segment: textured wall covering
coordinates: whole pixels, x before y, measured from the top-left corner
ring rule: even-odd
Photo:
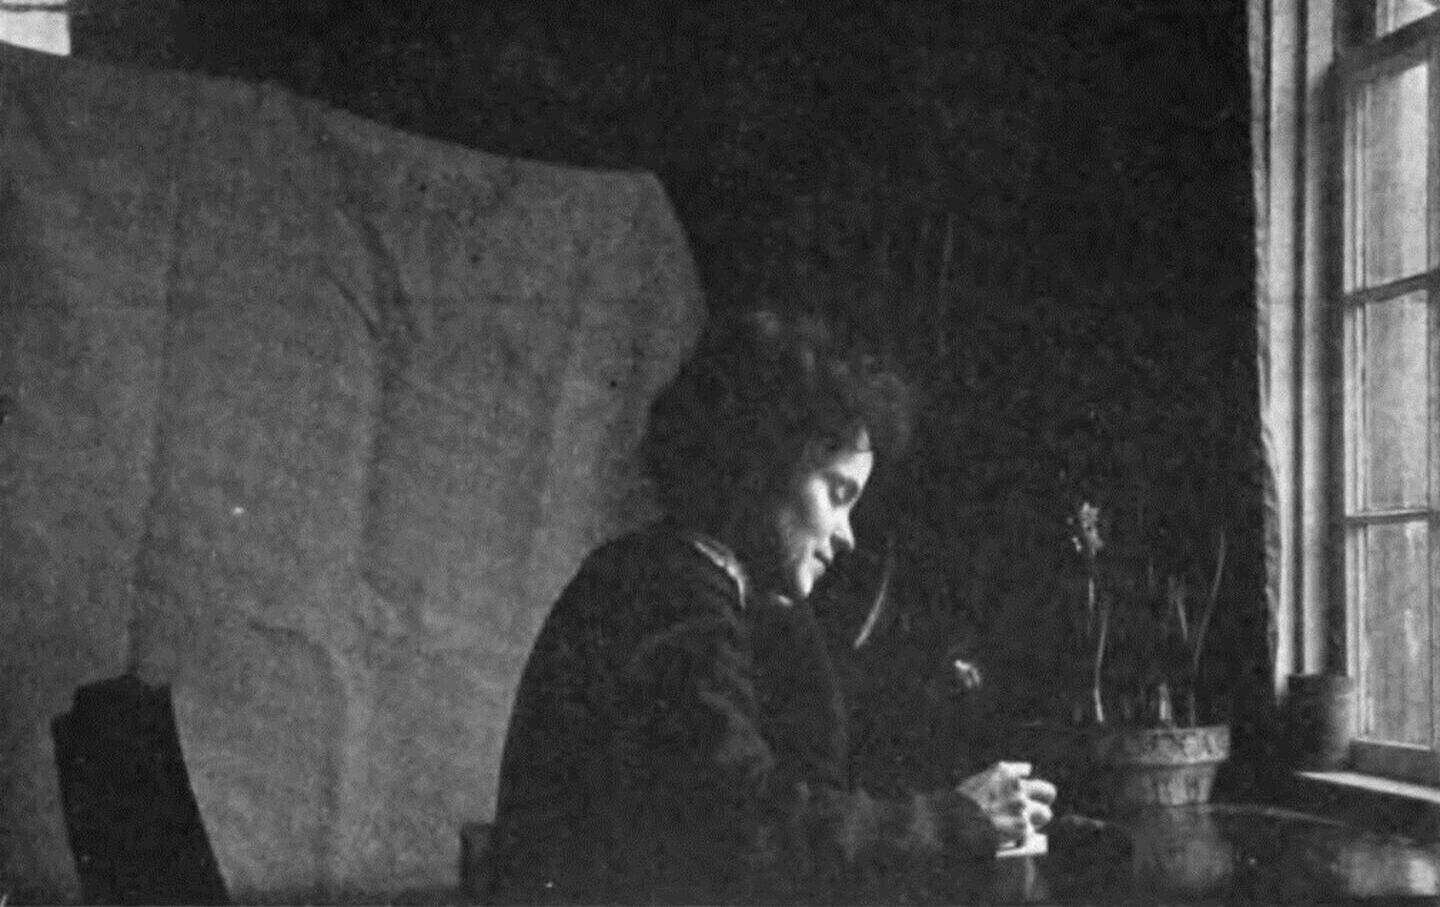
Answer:
[[[560,2],[553,0],[334,4],[315,0],[236,0],[222,5],[160,0],[117,0],[76,12],[77,53],[268,80],[408,130],[504,154],[589,166],[646,169],[661,179],[691,242],[710,306],[764,304],[821,311],[896,349],[924,393],[917,443],[890,495],[868,491],[857,517],[861,546],[874,555],[896,533],[896,595],[906,615],[886,656],[855,675],[876,749],[865,770],[905,762],[905,774],[948,773],[958,761],[953,702],[917,709],[916,696],[956,645],[984,664],[989,681],[975,705],[1028,718],[1065,706],[1053,688],[1077,659],[1056,640],[1063,617],[1079,603],[1079,568],[1064,520],[1081,500],[1097,501],[1128,526],[1131,539],[1211,555],[1211,530],[1226,527],[1230,555],[1206,657],[1204,691],[1217,712],[1271,698],[1258,401],[1255,224],[1245,0],[1048,0],[1044,3],[848,2],[819,6],[786,0]],[[1237,717],[1236,749],[1245,750],[1269,725],[1265,716]],[[910,743],[932,737],[934,759]]]
[[[689,344],[703,314],[687,247],[657,181],[647,176],[522,163],[398,133],[267,87],[128,71],[0,51],[0,389],[11,411],[0,433],[0,879],[23,890],[73,892],[47,726],[78,684],[131,670],[173,685],[179,730],[197,799],[233,897],[371,896],[454,882],[460,822],[489,817],[512,685],[542,614],[592,543],[639,517],[644,502],[628,464],[647,401]]]

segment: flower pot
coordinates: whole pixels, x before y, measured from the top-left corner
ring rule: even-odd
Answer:
[[[1169,806],[1205,803],[1210,799],[1217,770],[1230,754],[1230,729],[1227,724],[1195,727],[1119,728],[1099,729],[1092,733],[1089,740],[1099,797],[1109,809],[1118,810],[1144,806]]]
[[[1208,803],[1219,766],[1230,756],[1230,729],[1228,725],[1159,728],[1112,726],[1078,727],[1049,722],[1027,722],[1016,727],[1011,739],[1018,757],[1034,762],[1038,775],[1057,784],[1065,808],[1087,813],[1125,812],[1138,807]]]

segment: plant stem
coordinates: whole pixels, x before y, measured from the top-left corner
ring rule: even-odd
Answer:
[[[1100,619],[1092,682],[1092,696],[1093,716],[1097,724],[1103,724],[1105,719],[1101,689],[1102,671],[1108,636],[1108,628],[1109,606],[1107,601],[1100,607]]]
[[[1087,579],[1088,586],[1087,607],[1087,634],[1092,634],[1095,632],[1096,592],[1096,584],[1092,565],[1091,572]]]
[[[1218,534],[1216,565],[1209,591],[1205,610],[1196,631],[1192,652],[1191,667],[1192,687],[1198,677],[1198,672],[1204,641],[1215,606],[1225,564],[1227,547],[1226,535],[1223,529]]]

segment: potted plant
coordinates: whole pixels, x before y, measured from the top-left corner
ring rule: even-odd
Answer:
[[[1227,541],[1223,530],[1216,532],[1207,545],[1180,556],[1173,545],[1160,545],[1147,535],[1144,517],[1136,516],[1128,526],[1135,532],[1113,534],[1102,509],[1084,501],[1070,517],[1071,542],[1079,558],[1082,580],[1073,610],[1074,641],[1080,654],[1072,676],[1068,742],[1071,783],[1080,787],[1079,797],[1088,808],[1117,809],[1148,805],[1177,805],[1209,801],[1217,768],[1229,756],[1230,732],[1228,724],[1202,722],[1197,691],[1208,633],[1216,609],[1225,568]]]

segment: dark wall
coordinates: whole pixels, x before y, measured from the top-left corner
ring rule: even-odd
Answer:
[[[952,750],[956,714],[1020,715],[1064,711],[1056,687],[1077,658],[1063,641],[1067,613],[1077,607],[1077,563],[1064,519],[1080,500],[1099,501],[1114,518],[1115,542],[1166,563],[1200,562],[1223,526],[1231,551],[1200,691],[1212,714],[1235,718],[1242,750],[1269,688],[1260,552],[1252,211],[1245,12],[1242,0],[1052,0],[1048,2],[646,2],[614,3],[288,0],[131,0],[82,13],[76,24],[77,55],[272,80],[384,122],[485,150],[594,167],[641,168],[659,173],[687,229],[712,307],[768,304],[818,310],[896,350],[923,392],[922,424],[912,455],[871,498],[861,524],[873,542],[889,530],[898,537],[901,620],[870,657],[884,681],[858,684],[857,697],[881,717],[859,725],[880,765],[933,746]],[[963,702],[944,689],[945,654],[952,649],[981,661],[990,682]]]

